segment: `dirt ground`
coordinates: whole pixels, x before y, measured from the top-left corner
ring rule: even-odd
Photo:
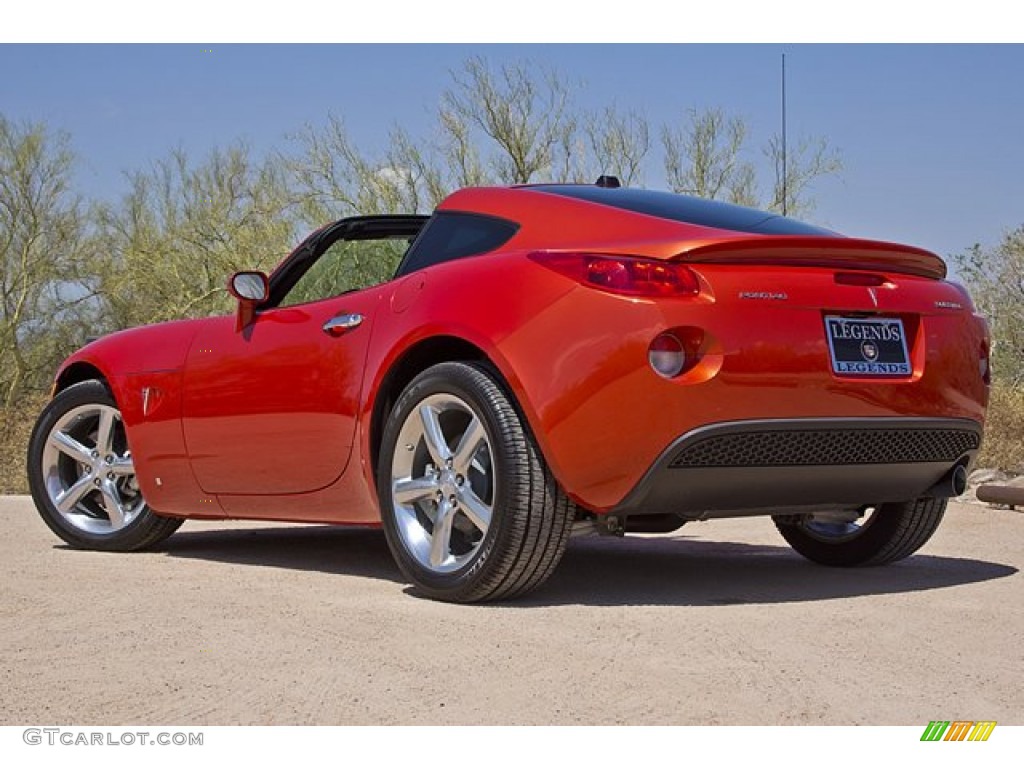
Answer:
[[[933,719],[997,720],[1000,724],[1024,724],[1024,513],[954,503],[938,533],[918,556],[885,569],[833,570],[811,565],[790,551],[767,518],[692,524],[669,536],[574,540],[554,579],[532,597],[512,604],[460,607],[420,599],[403,583],[378,530],[188,522],[159,552],[126,555],[74,551],[63,546],[40,521],[26,497],[0,497],[0,724],[130,725],[135,724],[838,724],[922,725]]]

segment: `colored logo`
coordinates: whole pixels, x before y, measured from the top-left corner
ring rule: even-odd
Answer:
[[[925,741],[987,741],[996,725],[996,721],[931,721],[927,726],[920,740]]]

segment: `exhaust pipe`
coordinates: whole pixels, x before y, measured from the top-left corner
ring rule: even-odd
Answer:
[[[968,474],[965,466],[961,464],[957,464],[940,480],[925,493],[925,497],[932,498],[952,498],[962,495],[967,489]]]

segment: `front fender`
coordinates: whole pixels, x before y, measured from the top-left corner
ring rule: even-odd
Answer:
[[[57,390],[99,374],[106,382],[121,412],[140,488],[151,508],[164,513],[192,515],[196,509],[213,511],[212,502],[199,488],[192,473],[181,430],[181,412],[183,368],[190,346],[205,320],[186,320],[128,329],[101,338],[85,346],[66,359],[57,372],[55,386]]]

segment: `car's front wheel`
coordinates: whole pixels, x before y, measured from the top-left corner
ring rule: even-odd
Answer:
[[[556,482],[522,420],[494,375],[483,366],[456,362],[435,365],[414,378],[397,401],[384,430],[378,473],[378,490],[384,527],[391,550],[404,575],[425,595],[446,601],[469,602],[515,597],[537,587],[548,578],[564,552],[572,522],[573,507]]]
[[[169,537],[181,524],[182,520],[158,516],[147,505],[139,489],[120,411],[106,386],[101,381],[91,380],[76,384],[58,393],[43,410],[31,436],[27,459],[29,486],[36,507],[46,524],[63,540],[77,548],[116,551],[131,551],[150,547]]]
[[[888,564],[910,556],[926,543],[941,523],[947,504],[947,499],[925,498],[910,502],[882,504],[848,514],[840,512],[798,516],[776,516],[774,520],[779,531],[793,549],[808,559],[824,565],[845,567]]]

